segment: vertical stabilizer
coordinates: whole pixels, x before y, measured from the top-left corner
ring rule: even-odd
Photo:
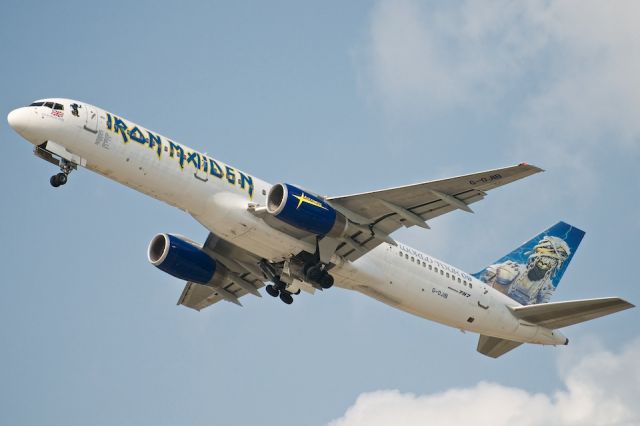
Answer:
[[[483,270],[473,275],[498,290],[520,303],[525,305],[549,302],[563,275],[575,253],[585,233],[581,230],[564,222],[559,222],[550,228],[537,235],[516,249]]]

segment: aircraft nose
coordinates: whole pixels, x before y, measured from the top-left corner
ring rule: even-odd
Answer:
[[[10,126],[16,131],[21,134],[26,130],[29,124],[30,117],[25,109],[26,108],[19,108],[11,111],[7,116],[7,120]]]

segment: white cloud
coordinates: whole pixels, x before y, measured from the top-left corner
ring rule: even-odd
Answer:
[[[640,425],[640,406],[636,403],[640,391],[640,339],[617,354],[601,350],[577,360],[562,375],[565,388],[552,394],[532,393],[525,390],[492,383],[482,382],[470,388],[453,389],[431,395],[417,395],[391,390],[378,391],[361,394],[353,406],[348,409],[344,416],[331,422],[330,426],[423,425],[460,425],[491,426],[514,425],[524,426],[571,425]]]
[[[435,110],[490,100],[505,89],[505,79],[516,73],[524,57],[530,56],[536,45],[535,37],[525,41],[526,36],[537,32],[524,30],[527,24],[517,17],[521,10],[520,4],[506,1],[488,3],[470,2],[459,8],[454,8],[449,4],[443,7],[429,8],[418,2],[407,0],[381,2],[372,14],[368,55],[370,74],[374,89],[388,107],[400,109],[427,107]]]
[[[575,180],[582,183],[596,181],[589,174],[607,148],[623,154],[640,152],[640,35],[637,29],[637,18],[640,14],[640,2],[629,0],[610,2],[591,0],[553,2],[542,0],[508,1],[419,2],[412,0],[380,1],[372,12],[364,59],[360,65],[373,98],[392,116],[415,117],[465,110],[477,114],[497,113],[509,119],[516,142],[509,147],[518,158],[545,158],[545,166],[560,165],[580,174]]]

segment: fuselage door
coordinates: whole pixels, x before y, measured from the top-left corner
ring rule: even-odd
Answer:
[[[84,129],[93,133],[97,133],[98,121],[98,113],[95,107],[89,105],[85,105],[86,113],[86,121],[84,127]]]

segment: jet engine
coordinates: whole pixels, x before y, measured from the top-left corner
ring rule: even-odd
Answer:
[[[206,284],[210,282],[214,275],[216,270],[216,262],[195,243],[174,235],[163,233],[155,236],[150,243],[148,249],[148,258],[151,263],[163,271],[177,278],[184,280],[202,284]]]
[[[273,185],[267,196],[267,212],[285,223],[313,234],[337,237],[344,235],[347,225],[347,220],[344,215],[338,212],[322,198],[292,185],[285,183]]]

